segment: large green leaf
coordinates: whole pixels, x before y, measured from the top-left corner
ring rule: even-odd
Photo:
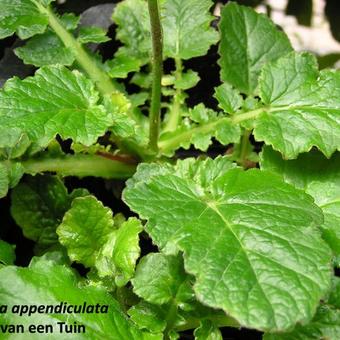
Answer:
[[[331,247],[336,256],[340,256],[340,153],[334,154],[330,160],[319,152],[313,151],[305,154],[301,154],[296,160],[283,160],[281,154],[274,151],[269,147],[265,147],[261,155],[261,169],[268,170],[280,174],[289,183],[304,190],[314,198],[316,204],[323,210],[324,218],[324,224],[322,225],[323,237]]]
[[[99,136],[103,135],[108,127],[112,124],[112,116],[104,110],[104,107],[98,104],[99,96],[92,82],[76,70],[72,72],[63,66],[43,67],[36,72],[35,76],[24,79],[13,78],[6,83],[4,88],[0,93],[0,133],[19,128],[39,147],[45,147],[58,133],[64,138],[71,138],[75,141],[88,145],[93,144]]]
[[[336,150],[340,150],[340,100],[338,94],[340,90],[340,72],[324,70],[319,73],[315,57],[307,53],[291,53],[277,61],[264,66],[260,79],[260,95],[265,106],[255,125],[254,133],[257,140],[263,141],[282,153],[288,159],[296,158],[299,153],[308,151],[314,146],[318,147],[328,158]]]
[[[40,12],[34,2],[43,2],[40,0],[0,0],[0,39],[10,36],[17,33],[20,38],[25,39],[30,37],[36,34],[44,32],[48,23],[47,15]]]
[[[29,316],[25,314],[21,316],[17,313],[8,312],[0,315],[0,321],[2,325],[9,324],[22,324],[25,329],[25,334],[2,334],[2,339],[41,339],[41,334],[28,334],[28,325],[51,324],[55,333],[46,335],[51,339],[63,339],[66,335],[60,334],[57,322],[64,322],[68,325],[85,325],[85,333],[74,333],[71,339],[101,339],[152,340],[161,339],[161,336],[141,332],[127,318],[122,311],[118,303],[104,290],[97,287],[89,287],[80,282],[71,269],[67,268],[52,261],[41,260],[37,261],[28,268],[9,266],[0,269],[0,298],[1,304],[7,305],[9,310],[15,305],[45,306],[49,305],[56,306],[61,304],[76,305],[107,305],[108,309],[107,313],[38,313],[37,311]]]
[[[206,54],[210,46],[218,41],[218,33],[210,26],[213,16],[208,12],[213,3],[211,0],[164,0],[161,6],[162,23],[164,34],[164,51],[165,57],[170,57],[178,59],[188,59]]]
[[[221,15],[220,29],[221,35],[221,40],[219,52],[221,57],[219,61],[221,68],[221,77],[223,81],[228,82],[244,93],[248,94],[252,94],[256,89],[261,68],[266,62],[277,59],[286,53],[292,50],[290,43],[286,35],[275,27],[274,23],[265,15],[256,13],[253,9],[233,3],[231,3],[223,8]]]
[[[25,182],[20,183],[12,192],[11,197],[12,202],[11,209],[11,213],[16,222],[22,229],[25,236],[30,239],[36,241],[40,250],[45,249],[57,243],[56,227],[60,224],[65,213],[70,208],[73,198],[87,194],[87,190],[81,189],[76,189],[69,195],[63,183],[59,178],[50,176],[38,176],[28,178]]]
[[[244,172],[240,169],[232,169],[228,171],[224,168],[218,167],[210,174],[205,162],[197,161],[193,167],[192,161],[177,162],[175,167],[160,165],[140,165],[134,178],[129,181],[123,195],[124,201],[144,219],[149,220],[146,229],[158,246],[169,252],[180,250],[184,252],[185,269],[196,277],[194,289],[199,300],[212,307],[223,309],[245,327],[276,331],[289,329],[298,322],[307,322],[312,318],[320,299],[324,296],[330,287],[331,267],[331,255],[329,249],[322,239],[317,227],[322,224],[323,218],[321,211],[305,193],[283,182],[278,176],[258,170],[251,170]],[[218,165],[219,159],[211,163]],[[204,173],[205,181],[201,180]]]

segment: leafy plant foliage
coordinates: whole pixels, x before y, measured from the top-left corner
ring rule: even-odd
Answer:
[[[25,41],[14,52],[25,63],[37,67],[35,73],[24,79],[14,77],[8,80],[0,91],[0,197],[9,197],[11,215],[25,237],[34,242],[34,257],[27,256],[28,267],[20,266],[21,243],[14,245],[6,235],[7,219],[0,234],[0,305],[24,305],[28,299],[33,305],[83,304],[107,304],[109,313],[36,314],[20,316],[14,313],[0,313],[0,324],[50,324],[78,322],[86,326],[86,334],[77,334],[78,339],[179,339],[184,331],[191,331],[196,340],[222,339],[229,327],[254,329],[263,332],[263,339],[337,339],[340,332],[340,282],[334,271],[340,264],[340,72],[333,70],[319,70],[316,58],[308,52],[295,52],[285,34],[266,16],[232,2],[223,7],[217,30],[213,25],[212,0],[123,0],[116,5],[112,17],[120,47],[105,60],[87,44],[101,44],[111,40],[111,35],[101,27],[79,25],[81,18],[71,13],[57,14],[58,6],[53,0],[0,0],[0,39],[15,35]],[[210,91],[213,100],[187,101],[200,82],[210,87],[204,75],[190,63],[191,58],[204,57],[212,46],[218,44],[221,83]],[[97,177],[96,185],[89,185],[89,177]],[[1,329],[1,339],[13,338]],[[223,151],[215,158],[216,149]]]

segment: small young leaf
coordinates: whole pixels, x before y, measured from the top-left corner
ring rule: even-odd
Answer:
[[[0,0],[0,39],[13,35],[15,32],[22,39],[26,39],[36,34],[43,33],[48,25],[48,20],[47,15],[40,13],[37,7],[32,0]]]
[[[194,332],[195,340],[223,340],[222,335],[219,329],[215,326],[208,320],[203,320],[201,323],[200,327],[195,330]]]
[[[10,265],[14,264],[15,258],[15,246],[11,245],[4,241],[0,239],[0,267],[1,269],[1,265]]]
[[[106,130],[113,122],[111,114],[106,112],[103,106],[98,105],[99,95],[95,89],[93,83],[82,74],[77,71],[70,72],[66,67],[44,67],[37,71],[34,77],[30,77],[23,80],[16,78],[9,80],[0,94],[0,132],[7,131],[20,128],[38,148],[46,147],[56,134],[60,134],[64,138],[72,138],[74,142],[90,145],[94,143],[98,137],[104,134]]]
[[[117,38],[125,45],[119,49],[117,53],[122,57],[128,58],[132,57],[140,61],[141,65],[147,63],[150,54],[151,46],[150,24],[148,10],[146,1],[140,0],[126,0],[119,3],[115,8],[112,19],[117,25]]]
[[[218,41],[218,33],[210,25],[213,18],[209,12],[212,2],[211,0],[188,0],[184,1],[176,0],[165,0],[161,6],[162,23],[164,35],[164,53],[165,57],[169,57],[177,59],[188,59],[206,54],[210,46],[214,44]]]
[[[181,168],[180,161],[175,167],[158,165],[141,165],[137,171],[136,178],[129,182],[123,194],[124,201],[144,219],[149,220],[146,229],[157,245],[165,251],[183,250],[186,270],[196,278],[194,290],[198,299],[208,306],[222,309],[244,326],[261,330],[282,331],[289,329],[299,322],[308,322],[312,318],[320,299],[330,289],[331,266],[331,257],[330,250],[322,239],[317,228],[323,221],[322,213],[309,196],[282,181],[278,176],[257,170],[251,170],[244,172],[239,168],[220,173],[204,186],[194,181],[190,172]]]
[[[271,171],[279,174],[289,183],[304,190],[314,198],[316,204],[322,209],[324,216],[324,223],[321,227],[323,232],[323,237],[330,246],[336,256],[340,256],[340,153],[335,153],[329,160],[319,152],[314,151],[300,155],[298,159],[294,160],[283,160],[281,155],[267,146],[262,152],[260,161],[262,169]]]
[[[137,324],[140,329],[144,330],[148,330],[154,333],[161,332],[165,330],[166,326],[166,314],[167,310],[163,307],[151,304],[142,300],[142,301],[132,307],[127,311],[132,320]]]
[[[70,258],[73,261],[77,261],[88,267],[93,267],[95,264],[99,253],[101,249],[107,242],[114,227],[114,223],[112,217],[112,211],[108,208],[103,206],[102,203],[92,196],[85,196],[74,200],[71,207],[67,212],[64,217],[61,224],[58,226],[57,231],[60,243],[66,247]]]
[[[199,82],[200,78],[197,72],[191,70],[187,70],[189,71],[182,73],[180,79],[176,79],[174,83],[174,87],[177,89],[187,90],[195,86]]]
[[[223,8],[221,15],[220,29],[221,35],[221,41],[219,51],[221,57],[219,63],[221,67],[221,80],[228,82],[245,94],[253,94],[257,86],[259,73],[262,67],[266,62],[277,59],[288,52],[293,50],[287,37],[283,32],[278,30],[270,19],[263,14],[259,14],[249,7],[241,6],[234,3],[230,3]]]
[[[56,306],[62,303],[71,306],[95,305],[108,306],[107,313],[34,313],[29,316],[27,314],[11,313],[0,314],[0,324],[23,324],[26,330],[30,324],[52,324],[55,332],[60,329],[56,322],[63,322],[69,325],[85,325],[85,333],[76,333],[76,338],[81,340],[92,339],[152,340],[161,340],[162,336],[140,331],[124,314],[118,302],[106,291],[98,287],[85,286],[78,278],[71,269],[52,261],[43,260],[34,262],[29,268],[24,268],[12,266],[7,266],[0,269],[0,287],[1,303],[7,305],[10,311],[14,305],[26,305],[29,296],[29,304],[34,306],[49,305]],[[32,340],[41,339],[41,334],[25,334]],[[14,338],[12,334],[3,334],[2,339]]]
[[[146,301],[150,303],[162,305],[169,302],[174,299],[179,303],[178,299],[176,299],[177,295],[183,288],[183,286],[188,286],[189,291],[188,281],[188,277],[184,270],[182,256],[167,256],[160,253],[151,253],[141,259],[136,269],[136,273],[132,281],[135,293]],[[189,294],[188,298],[193,297]]]
[[[206,54],[210,46],[218,41],[218,34],[210,25],[213,18],[208,11],[212,5],[211,0],[188,0],[184,2],[177,0],[163,0],[160,8],[164,40],[164,57],[180,59],[188,59]],[[113,16],[113,21],[118,24],[117,38],[126,45],[119,49],[118,53],[135,57],[141,60],[141,64],[145,64],[150,56],[151,44],[150,26],[147,2],[142,0],[125,0],[116,6]]]
[[[236,112],[242,105],[243,101],[243,99],[239,92],[230,85],[228,83],[224,83],[215,89],[215,96],[214,96],[217,100],[219,104],[219,107],[227,113],[231,114]]]
[[[70,209],[65,215],[62,222],[57,229],[60,243],[67,248],[68,254],[72,261],[76,261],[81,263],[88,267],[96,268],[99,277],[114,276],[117,287],[125,286],[134,274],[136,262],[140,255],[139,240],[139,234],[142,230],[141,222],[133,217],[126,221],[121,220],[119,215],[114,218],[112,216],[112,212],[109,208],[105,207],[93,196],[87,196],[74,200]]]
[[[15,221],[22,229],[25,236],[26,237],[37,242],[37,246],[39,250],[43,250],[57,243],[56,228],[60,223],[65,213],[69,208],[73,199],[76,197],[87,195],[87,191],[83,189],[75,190],[69,195],[66,188],[60,179],[50,176],[37,176],[29,178],[18,186],[12,191],[11,198],[12,202],[11,209],[11,213]]]
[[[125,286],[132,277],[135,271],[136,262],[140,255],[139,240],[139,234],[143,229],[140,221],[134,218],[131,218],[120,225],[118,229],[112,232],[108,241],[102,248],[98,257],[95,265],[98,271],[99,276],[103,277],[113,275],[115,276],[115,282],[118,287]]]
[[[260,79],[260,95],[266,106],[256,122],[254,133],[256,139],[272,145],[274,149],[280,151],[287,159],[294,159],[300,153],[309,151],[314,146],[318,147],[328,158],[336,150],[340,150],[340,100],[337,94],[340,90],[340,72],[325,70],[319,73],[315,57],[307,53],[291,53],[274,62],[265,65],[262,71]]]
[[[122,55],[118,54],[116,54],[114,59],[107,61],[105,65],[108,70],[108,74],[113,78],[126,78],[129,72],[138,72],[141,66],[141,63],[139,59],[132,56],[127,55],[123,54]]]
[[[15,49],[15,54],[26,64],[30,64],[39,67],[47,65],[54,65],[59,64],[68,66],[73,64],[75,57],[71,49],[67,48],[53,31],[47,30],[44,34],[37,35],[32,38],[23,46]]]
[[[106,42],[110,40],[110,38],[106,36],[106,31],[103,29],[99,27],[80,27],[79,32],[77,40],[81,43],[101,43]]]

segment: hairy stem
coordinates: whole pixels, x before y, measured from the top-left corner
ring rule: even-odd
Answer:
[[[134,173],[137,165],[123,161],[120,159],[110,159],[101,155],[88,155],[78,154],[76,155],[68,155],[57,157],[50,157],[34,158],[21,162],[24,168],[26,173],[33,175],[44,172],[55,172],[62,176],[71,176],[84,177],[88,176],[99,177],[109,179],[125,179],[131,177]]]
[[[148,5],[150,17],[152,40],[153,57],[152,64],[152,75],[153,73],[152,90],[151,103],[149,119],[150,121],[149,144],[150,148],[154,153],[158,153],[158,141],[160,125],[161,94],[161,83],[163,63],[163,56],[162,52],[163,48],[162,29],[160,21],[159,11],[158,0],[148,0]]]
[[[169,119],[164,129],[164,131],[172,131],[176,130],[181,118],[182,90],[178,88],[177,88],[174,96],[173,103],[171,106],[171,109]],[[176,58],[175,61],[176,70],[175,71],[175,77],[176,81],[177,81],[181,80],[182,76],[183,67],[182,62],[180,58]]]
[[[35,3],[40,12],[48,15],[49,25],[58,36],[66,47],[72,50],[78,63],[94,82],[102,95],[109,95],[113,93],[118,92],[118,90],[109,76],[99,67],[97,63],[85,50],[81,44],[76,40],[72,34],[65,29],[57,16],[50,8],[46,8],[38,2]]]

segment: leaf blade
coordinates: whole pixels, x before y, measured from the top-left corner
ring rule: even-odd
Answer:
[[[330,288],[330,250],[322,241],[316,228],[322,221],[322,215],[308,196],[290,186],[285,184],[277,177],[255,171],[242,172],[238,169],[230,170],[216,178],[206,187],[201,187],[187,177],[188,173],[176,174],[176,168],[170,171],[160,167],[158,174],[155,168],[148,176],[132,180],[125,191],[123,197],[130,207],[148,221],[146,229],[157,245],[167,251],[179,249],[184,252],[185,269],[196,277],[195,292],[198,299],[212,307],[222,308],[244,326],[260,329],[280,330],[289,329],[297,322],[311,319],[321,296]],[[274,195],[269,193],[268,186],[277,188]],[[274,215],[271,206],[273,200],[277,202]],[[304,257],[307,253],[316,259],[311,263],[309,257]],[[316,256],[314,249],[317,244],[320,251]],[[290,306],[289,310],[280,308],[285,304]],[[270,239],[276,247],[267,246]],[[142,204],[147,196],[149,205]],[[297,239],[302,242],[289,242]],[[300,268],[302,260],[305,266]],[[317,268],[310,268],[317,263]],[[313,279],[310,272],[316,275]],[[208,250],[205,244],[210,244]]]

